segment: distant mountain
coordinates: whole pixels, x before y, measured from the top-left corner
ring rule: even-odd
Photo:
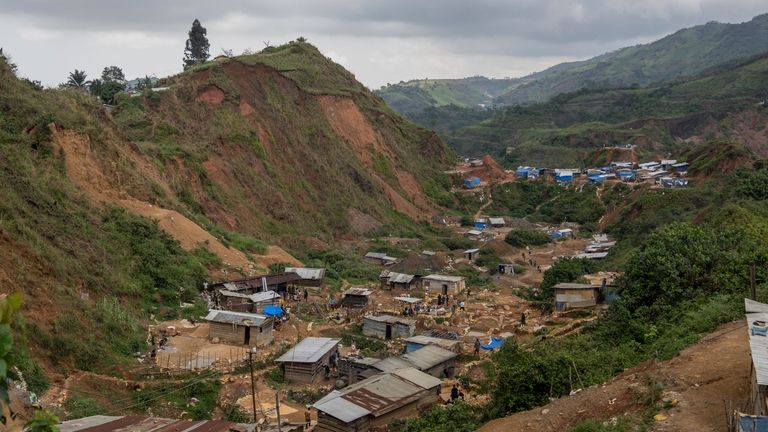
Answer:
[[[435,79],[413,80],[390,85],[381,88],[377,92],[391,108],[403,114],[419,113],[427,108],[447,106],[455,106],[465,108],[479,108],[492,105],[495,98],[505,94],[522,81],[521,79],[491,79],[484,77],[478,76],[459,79]]]
[[[633,88],[594,90],[583,89],[577,92],[559,95],[544,103],[509,107],[495,111],[493,118],[472,124],[445,135],[448,142],[460,155],[475,156],[490,153],[504,160],[507,167],[519,164],[575,165],[597,149],[630,143],[636,144],[638,153],[659,154],[679,153],[686,143],[721,137],[742,143],[748,147],[768,142],[768,111],[765,104],[768,99],[768,53],[751,59],[719,66],[692,78],[678,79],[644,88]]]
[[[768,52],[768,14],[762,14],[745,23],[731,24],[712,22],[678,31],[653,43],[628,47],[583,61],[563,63],[523,78],[505,79],[479,78],[414,80],[382,87],[377,92],[393,109],[417,122],[428,119],[437,125],[452,121],[438,119],[441,109],[453,105],[460,108],[471,108],[527,104],[546,101],[556,95],[586,89],[597,89],[643,87],[677,78],[696,75],[715,66]],[[455,110],[448,110],[445,115],[455,118]],[[437,112],[424,113],[424,110],[438,108]],[[445,125],[445,129],[456,129]]]
[[[526,78],[527,82],[513,88],[495,98],[496,104],[513,105],[545,101],[558,94],[571,92],[586,88],[590,89],[644,86],[680,77],[696,75],[707,69],[733,60],[746,58],[768,52],[768,14],[762,14],[745,23],[731,24],[713,22],[681,30],[652,43],[625,48],[584,61],[560,64]]]

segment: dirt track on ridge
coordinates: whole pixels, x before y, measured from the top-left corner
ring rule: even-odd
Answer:
[[[628,413],[635,413],[643,408],[638,403],[635,389],[641,386],[645,376],[650,375],[665,382],[664,399],[677,401],[677,405],[665,412],[669,416],[666,420],[654,423],[650,429],[655,432],[725,431],[725,417],[724,400],[731,401],[736,408],[745,405],[749,390],[750,358],[746,327],[744,321],[736,321],[721,326],[673,359],[660,362],[649,361],[628,370],[604,384],[591,387],[573,395],[560,398],[545,406],[492,421],[480,428],[478,432],[496,432],[519,431],[561,432],[581,421],[588,419],[605,420]]]

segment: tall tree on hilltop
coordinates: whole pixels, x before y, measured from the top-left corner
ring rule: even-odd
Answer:
[[[200,23],[198,19],[195,19],[189,32],[185,48],[183,61],[185,70],[195,65],[203,62],[209,58],[209,51],[210,45],[206,35],[207,35],[207,31]]]
[[[116,82],[122,84],[126,83],[125,76],[121,68],[116,66],[108,66],[103,69],[101,77],[103,82]]]
[[[71,88],[81,89],[85,89],[89,82],[87,79],[87,75],[85,71],[75,69],[74,71],[69,73],[66,85]]]

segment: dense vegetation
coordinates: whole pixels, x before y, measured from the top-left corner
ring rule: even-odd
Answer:
[[[523,229],[516,229],[509,232],[505,237],[505,241],[511,245],[520,248],[528,246],[537,246],[549,243],[551,240],[547,234],[541,230]]]

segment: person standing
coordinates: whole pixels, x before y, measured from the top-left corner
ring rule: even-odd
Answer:
[[[310,406],[308,405],[304,414],[305,422],[304,429],[305,431],[310,429],[311,425],[311,413]]]
[[[308,295],[309,297],[308,290],[305,288],[303,291],[303,295],[305,303],[307,300],[308,302]]]
[[[451,402],[454,403],[459,397],[459,391],[457,383],[456,385],[455,383],[452,387],[450,395]]]
[[[480,355],[481,343],[478,337],[475,341],[474,344],[474,353],[478,358]]]

